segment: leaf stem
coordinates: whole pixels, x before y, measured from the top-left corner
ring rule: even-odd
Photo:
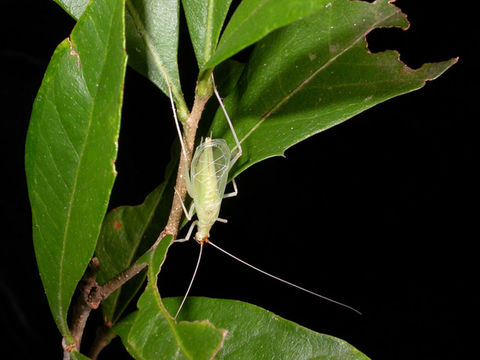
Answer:
[[[213,71],[213,69],[208,69],[203,71],[199,74],[196,91],[195,94],[201,98],[207,98],[207,101],[213,93],[213,84],[211,75]]]

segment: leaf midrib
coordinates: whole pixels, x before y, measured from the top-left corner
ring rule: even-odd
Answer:
[[[88,94],[92,103],[88,118],[88,123],[85,140],[81,147],[81,151],[77,152],[78,158],[72,190],[69,201],[69,206],[67,212],[65,227],[63,234],[62,248],[61,251],[59,267],[59,289],[58,296],[60,311],[63,315],[63,305],[62,301],[63,297],[63,270],[65,250],[66,243],[69,232],[70,220],[73,207],[73,201],[77,192],[77,188],[79,173],[84,155],[86,145],[89,141],[90,131],[93,121],[93,116],[96,112],[96,104],[95,100],[98,94],[99,87],[94,87],[93,94],[89,92],[91,91],[88,86],[84,87],[89,90]],[[98,79],[102,79],[103,77],[106,66],[106,58],[111,46],[107,47],[103,57],[101,71]],[[109,41],[112,36],[112,32],[113,16],[111,16],[108,28],[109,29],[108,38]],[[80,72],[86,85],[86,83],[83,70]],[[66,56],[72,56],[71,54],[67,53]],[[76,35],[76,33],[72,33],[72,37]],[[108,41],[109,46],[112,42]],[[95,30],[98,27],[94,26]],[[73,38],[72,41],[72,47],[73,45]]]
[[[209,1],[207,9],[207,23],[206,30],[205,43],[205,47],[203,63],[207,62],[211,56],[212,46],[213,21],[213,12],[215,1],[216,0],[209,0]]]
[[[152,55],[153,61],[158,72],[164,77],[164,81],[169,83],[175,100],[181,99],[180,93],[177,87],[175,82],[169,77],[165,66],[162,61],[159,55],[155,50],[153,42],[148,34],[144,25],[140,18],[140,17],[134,6],[130,0],[126,0],[127,7],[126,8],[132,17],[136,26],[141,30],[139,31],[146,45],[148,52]]]

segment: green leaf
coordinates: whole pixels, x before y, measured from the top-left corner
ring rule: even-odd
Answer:
[[[153,245],[159,234],[167,222],[171,203],[175,178],[174,174],[177,161],[173,160],[167,167],[164,182],[148,195],[143,204],[136,206],[123,206],[110,211],[105,218],[95,252],[101,266],[97,276],[97,280],[101,285],[111,279],[130,266]],[[105,321],[110,325],[115,324],[139,289],[145,278],[145,272],[142,272],[113,293],[101,303]]]
[[[232,56],[248,46],[258,41],[271,32],[279,28],[310,15],[327,4],[327,0],[243,0],[238,7],[233,15],[221,37],[217,50],[208,62],[203,68],[212,68],[228,58]]]
[[[369,108],[388,99],[423,87],[426,81],[434,79],[455,63],[457,59],[436,63],[429,63],[415,70],[409,68],[399,60],[399,54],[394,51],[373,54],[368,51],[365,37],[373,28],[398,26],[407,29],[408,23],[401,11],[386,0],[378,0],[372,3],[361,1],[332,0],[326,7],[312,16],[276,31],[257,44],[235,91],[226,99],[225,103],[243,148],[243,155],[236,164],[231,176],[235,176],[250,166],[269,157],[281,155],[291,146],[317,133],[340,123]],[[230,145],[234,146],[233,138],[221,111],[217,111],[212,127],[214,137],[225,138]]]
[[[215,51],[219,36],[221,30],[226,16],[232,0],[182,0],[184,10],[191,39],[194,49],[199,67],[200,69],[207,62]]]
[[[148,283],[145,291],[138,301],[138,310],[133,318],[129,316],[125,321],[121,321],[114,329],[121,337],[125,346],[132,356],[138,359],[157,360],[160,354],[163,359],[212,359],[222,346],[226,331],[216,328],[207,320],[191,322],[182,321],[178,323],[171,316],[165,307],[156,286],[157,276],[164,261],[168,248],[172,242],[172,236],[167,236],[161,240],[156,250],[149,252],[138,261],[145,259],[148,264]]]
[[[112,210],[105,218],[95,253],[101,265],[97,278],[99,283],[103,284],[130,266],[153,244],[161,230],[162,223],[154,220],[166,221],[165,214],[160,215],[156,211],[164,212],[165,206],[159,206],[160,202],[164,200],[165,182],[158,187],[146,198],[144,203],[138,206],[125,206]],[[142,272],[113,293],[101,303],[105,322],[114,325],[141,285],[146,274]]]
[[[225,97],[231,93],[235,88],[245,67],[245,64],[230,59],[223,62],[215,68],[214,74],[216,80],[215,84],[220,94]]]
[[[160,2],[156,0],[126,0],[126,20],[127,50],[129,57],[129,65],[152,81],[156,85],[168,96],[168,88],[166,78],[170,82],[174,99],[176,103],[180,119],[185,120],[188,115],[188,109],[182,93],[179,77],[177,60],[179,28],[179,0],[164,0]]]
[[[240,301],[199,297],[190,297],[179,315],[180,325],[185,321],[195,321],[199,319],[209,319],[215,326],[227,329],[228,333],[226,337],[222,348],[214,359],[272,359],[299,360],[306,359],[351,360],[368,360],[369,358],[354,347],[343,340],[327,335],[318,333],[287,320],[259,307]],[[133,326],[138,320],[139,312],[135,312],[120,322],[114,330],[120,333],[133,332]],[[177,297],[163,299],[166,308],[171,312],[176,311],[182,299]],[[143,357],[135,357],[139,359]]]
[[[124,5],[122,1],[110,0],[93,0],[76,25],[69,39],[64,40],[57,48],[51,60],[35,101],[27,137],[25,162],[29,194],[33,218],[33,237],[38,266],[50,307],[60,331],[68,337],[67,313],[72,296],[93,254],[116,174],[115,167],[126,62],[124,24]]]
[[[53,0],[59,5],[73,17],[78,20],[87,7],[88,4],[90,0]]]
[[[150,80],[168,96],[167,78],[170,82],[180,119],[187,119],[188,109],[182,94],[177,63],[179,24],[179,0],[164,0],[160,2],[156,0],[126,0],[126,24],[127,50],[129,57],[129,65]],[[77,20],[82,14],[88,0],[54,0]]]

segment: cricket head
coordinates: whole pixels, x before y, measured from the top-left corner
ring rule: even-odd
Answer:
[[[201,245],[203,245],[203,243],[208,242],[210,233],[209,235],[208,231],[207,233],[205,233],[199,230],[195,235],[194,237],[195,241],[196,241]]]

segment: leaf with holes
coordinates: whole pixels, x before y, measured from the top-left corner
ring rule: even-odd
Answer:
[[[115,167],[126,61],[124,23],[124,5],[122,1],[112,0],[93,0],[85,11],[72,32],[70,39],[66,39],[56,48],[35,101],[27,137],[25,163],[33,220],[33,236],[36,256],[41,277],[52,313],[62,334],[68,337],[67,313],[72,296],[93,254],[116,174]]]
[[[343,340],[327,335],[318,333],[287,320],[259,307],[240,301],[199,297],[189,297],[188,305],[183,308],[179,316],[180,325],[186,321],[195,321],[199,319],[207,319],[217,326],[228,330],[222,349],[216,355],[215,359],[272,359],[287,360],[292,359],[299,360],[318,359],[341,360],[368,360],[369,358],[354,347]],[[135,312],[120,322],[114,330],[121,334],[130,331],[138,320],[139,312]],[[175,312],[183,298],[163,298],[166,308],[171,312]]]
[[[269,157],[281,155],[291,146],[315,134],[338,124],[371,107],[388,99],[423,87],[426,81],[434,79],[455,63],[457,59],[436,63],[429,63],[415,70],[409,68],[399,60],[398,52],[392,51],[374,54],[368,51],[365,36],[373,29],[381,27],[409,27],[404,14],[387,0],[378,0],[373,3],[358,1],[333,0],[314,15],[276,31],[257,44],[236,89],[225,102],[244,151],[243,155],[236,164],[231,175],[235,176],[250,166]],[[222,112],[218,110],[212,126],[213,136],[225,138],[233,148],[234,142]]]

